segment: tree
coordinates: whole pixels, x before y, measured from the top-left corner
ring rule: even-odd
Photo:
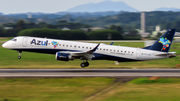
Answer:
[[[116,26],[115,25],[111,25],[109,29],[114,30],[116,30]]]
[[[59,19],[58,24],[67,23],[67,21],[65,20],[60,20]]]
[[[6,23],[2,25],[4,26],[2,27],[15,27],[17,25],[13,23]]]
[[[110,36],[112,40],[119,40],[123,39],[122,34],[121,35],[118,31],[112,30],[102,30],[98,31],[92,31],[88,33],[88,37],[92,40],[105,40],[109,39]]]
[[[38,28],[46,28],[47,27],[47,23],[45,22],[39,22],[37,25]]]
[[[24,29],[25,29],[25,24],[23,20],[19,20],[16,24],[16,27],[18,31],[20,31]]]
[[[111,25],[109,29],[118,31],[121,35],[122,34],[125,32],[123,32],[123,28],[121,26]]]
[[[36,27],[36,23],[32,22],[27,22],[29,23],[25,23],[25,25],[27,29],[34,28]]]
[[[141,35],[137,33],[139,32],[136,30],[131,30],[128,32],[129,33],[125,35],[125,39],[130,40],[137,40],[141,39]]]
[[[162,33],[157,32],[159,33],[155,36],[158,38],[162,36]]]
[[[48,24],[47,23],[46,28],[55,28],[55,26],[50,24]]]
[[[18,35],[19,36],[26,36],[41,37],[46,37],[55,39],[59,39],[72,40],[85,40],[87,39],[87,35],[82,31],[78,30],[71,30],[67,31],[56,29],[42,28],[44,29],[37,29],[33,28],[35,29],[27,29],[19,32]]]
[[[137,30],[130,30],[126,36],[133,37],[134,37],[141,36],[139,35]]]
[[[13,29],[7,29],[9,30],[4,30],[3,32],[3,36],[6,37],[15,37],[17,34],[17,30]]]
[[[0,28],[0,37],[4,37],[3,29]]]

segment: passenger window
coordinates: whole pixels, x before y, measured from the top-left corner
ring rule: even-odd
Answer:
[[[85,48],[88,49],[88,47]]]
[[[108,49],[105,50],[108,51]]]
[[[61,46],[61,44],[58,45]]]

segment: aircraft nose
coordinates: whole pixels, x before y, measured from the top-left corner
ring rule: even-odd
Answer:
[[[7,46],[7,43],[5,43],[1,46],[4,48],[8,47]]]

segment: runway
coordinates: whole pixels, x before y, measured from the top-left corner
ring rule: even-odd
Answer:
[[[0,69],[0,77],[113,77],[130,76],[142,77],[145,76],[162,76],[169,77],[167,76],[175,77],[180,76],[180,69]]]

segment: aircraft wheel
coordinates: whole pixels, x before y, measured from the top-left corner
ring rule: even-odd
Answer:
[[[21,59],[21,56],[18,56],[18,59]]]
[[[85,66],[86,68],[85,63],[81,63],[80,65],[83,69]]]
[[[21,59],[21,55],[22,51],[17,51],[19,54],[18,59]]]
[[[90,63],[86,62],[84,63],[87,68],[89,65],[89,64]]]

